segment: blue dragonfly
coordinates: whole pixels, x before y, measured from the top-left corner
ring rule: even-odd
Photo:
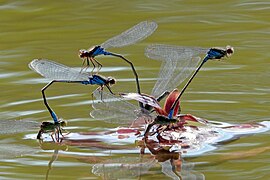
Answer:
[[[87,50],[83,49],[79,51],[79,57],[83,59],[83,66],[81,71],[85,68],[87,68],[86,69],[90,66],[90,62],[92,63],[93,67],[92,73],[96,67],[95,63],[99,67],[97,72],[101,69],[102,65],[95,58],[96,56],[101,55],[108,55],[117,57],[122,59],[128,63],[131,67],[136,79],[137,91],[140,95],[140,87],[137,73],[133,65],[133,63],[123,56],[122,55],[111,52],[109,52],[105,49],[113,47],[121,47],[133,44],[146,38],[152,34],[157,28],[157,24],[155,22],[151,21],[143,21],[134,26],[120,34],[112,38],[111,38],[100,45],[97,45],[92,47]],[[86,67],[85,67],[84,66],[86,62]]]
[[[29,67],[33,70],[38,73],[42,76],[49,79],[53,79],[46,86],[42,88],[42,94],[45,106],[46,106],[55,124],[61,124],[56,114],[50,107],[47,101],[45,94],[45,90],[54,83],[56,82],[73,83],[77,83],[86,85],[90,84],[91,85],[96,85],[100,86],[97,89],[99,92],[103,90],[104,86],[105,87],[113,94],[113,93],[110,88],[111,86],[115,84],[116,80],[115,79],[110,77],[106,78],[99,75],[95,75],[89,76],[87,72],[83,73],[76,70],[72,68],[56,62],[44,59],[35,59],[29,63]],[[59,127],[58,130],[60,129]]]
[[[155,85],[161,88],[163,86],[176,87],[180,85],[180,84],[184,79],[180,82],[176,82],[177,78],[170,81],[163,77],[176,73],[178,73],[174,69],[179,67],[178,63],[182,64],[183,67],[185,67],[184,69],[192,67],[191,69],[195,71],[189,79],[186,84],[176,98],[170,109],[169,108],[168,117],[169,119],[173,119],[173,115],[177,114],[176,107],[179,103],[180,98],[183,94],[193,79],[199,71],[205,62],[209,61],[207,60],[221,59],[225,57],[229,57],[234,51],[233,47],[228,46],[225,48],[212,48],[208,49],[196,47],[186,47],[156,44],[157,45],[152,45],[146,48],[146,53],[145,51],[146,56],[153,59],[166,60],[162,62],[168,66],[162,66],[168,70],[160,72],[163,74],[160,74],[158,80],[160,82]],[[158,108],[158,101],[154,98],[152,98],[146,95],[142,95],[135,93],[123,93],[122,96],[127,98],[134,99],[142,103],[147,104],[153,107]],[[196,71],[194,68],[198,63],[201,59],[199,54],[206,54],[204,58],[196,69]],[[181,74],[184,73],[188,76],[190,75],[190,70],[189,73],[185,73],[185,71],[183,71],[179,74],[174,75],[177,77],[182,76]],[[185,63],[190,64],[191,65],[185,65]],[[155,90],[151,93],[155,94]],[[158,89],[157,87],[153,90]],[[194,61],[195,63],[191,62]]]

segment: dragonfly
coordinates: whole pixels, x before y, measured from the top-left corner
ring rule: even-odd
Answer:
[[[54,79],[48,83],[48,84],[41,89],[44,103],[48,110],[51,116],[54,121],[54,123],[58,124],[59,123],[58,118],[55,112],[52,110],[47,101],[45,93],[45,90],[54,83],[56,82],[73,83],[77,83],[86,85],[90,84],[91,85],[96,85],[100,86],[96,89],[100,92],[102,92],[103,88],[106,87],[113,95],[113,93],[110,88],[110,87],[116,83],[115,79],[111,77],[106,78],[99,75],[95,75],[89,76],[88,73],[82,73],[72,68],[56,62],[50,60],[44,59],[35,59],[29,63],[29,67],[33,70],[38,73],[42,76],[49,79]]]
[[[136,71],[132,62],[120,54],[109,52],[105,49],[115,47],[121,47],[130,45],[142,40],[146,38],[152,34],[157,28],[157,24],[155,22],[151,21],[143,21],[134,26],[127,30],[116,36],[111,38],[100,45],[97,45],[92,47],[87,50],[83,49],[79,50],[79,57],[84,60],[83,61],[81,72],[84,68],[86,68],[86,69],[90,66],[90,62],[92,63],[93,67],[92,73],[96,67],[95,63],[97,64],[98,68],[98,69],[97,73],[102,67],[101,63],[98,62],[95,58],[96,56],[101,55],[107,55],[114,56],[120,58],[128,63],[131,67],[135,77],[136,81],[137,88],[137,92],[140,93],[140,88],[138,76]],[[84,66],[86,62],[86,67],[85,67]]]
[[[191,75],[189,70],[187,74],[185,72],[187,68],[195,70],[194,69],[195,66],[201,58],[198,56],[201,54],[206,54],[202,61],[193,74],[189,79],[179,94],[175,98],[173,103],[167,112],[160,115],[167,115],[169,119],[173,119],[173,116],[177,114],[176,110],[180,108],[176,108],[179,104],[180,97],[181,97],[191,82],[196,75],[204,64],[209,60],[221,59],[225,57],[228,57],[232,55],[234,51],[233,47],[229,46],[225,48],[213,48],[207,49],[195,47],[186,47],[166,45],[156,44],[158,45],[152,45],[146,48],[146,56],[147,56],[153,59],[161,59],[166,61],[162,62],[168,66],[166,72],[162,71],[158,79],[159,83],[155,85],[159,87],[168,86],[173,87],[173,83],[175,87],[179,86],[179,82],[174,81],[178,79],[174,79],[168,83],[168,80],[164,77],[170,74],[174,74],[174,68],[178,68],[177,63],[189,64],[184,66],[182,72],[175,76],[182,76],[181,73],[185,73],[187,75]],[[133,99],[145,104],[147,104],[155,108],[157,111],[161,111],[162,109],[159,104],[157,99],[155,97],[142,94],[132,93],[122,93],[121,95],[126,98]],[[193,58],[196,63],[192,62]],[[155,90],[151,93],[155,94]],[[181,83],[185,79],[182,79]],[[163,107],[167,109],[169,107]]]

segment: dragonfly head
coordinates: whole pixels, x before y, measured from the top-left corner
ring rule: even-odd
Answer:
[[[112,85],[116,84],[116,80],[114,78],[110,77],[108,77],[106,81],[106,83],[110,86],[114,86]]]
[[[228,45],[226,47],[226,56],[229,57],[234,53],[234,48]]]
[[[89,56],[89,52],[87,50],[83,49],[82,49],[80,50],[79,51],[78,55],[80,58],[84,58]]]
[[[60,120],[62,121],[58,122],[61,124],[59,125],[63,127],[67,126],[67,121]]]

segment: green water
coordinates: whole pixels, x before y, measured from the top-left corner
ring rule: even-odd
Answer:
[[[2,121],[27,120],[38,122],[51,120],[42,102],[40,90],[46,83],[40,76],[29,69],[28,64],[33,58],[45,58],[57,61],[66,65],[80,67],[81,61],[78,56],[78,49],[86,49],[92,46],[103,42],[141,21],[148,20],[155,20],[159,26],[155,33],[144,41],[131,46],[110,50],[126,55],[134,64],[141,80],[142,92],[150,93],[155,81],[149,79],[157,77],[160,65],[158,61],[149,60],[144,55],[144,49],[148,44],[159,43],[186,46],[196,46],[207,47],[232,45],[235,49],[235,53],[230,59],[220,62],[208,62],[192,83],[182,100],[182,107],[183,113],[188,113],[207,119],[232,123],[256,122],[269,120],[270,103],[269,72],[269,51],[270,3],[266,1],[234,0],[222,1],[213,1],[209,0],[201,1],[102,1],[35,1],[28,0],[24,1],[0,1],[0,45],[0,85],[1,89],[0,116]],[[218,146],[217,150],[212,151],[195,158],[184,158],[186,164],[190,163],[192,167],[190,172],[206,179],[268,179],[270,167],[269,131],[261,134],[245,137],[238,140]],[[7,129],[3,128],[0,133],[1,141],[1,179],[45,179],[48,168],[48,164],[52,157],[54,150],[42,150],[34,139],[24,138],[28,134],[37,132],[39,128],[5,133]],[[117,124],[109,124],[91,119],[89,115],[90,109],[91,92],[96,88],[87,86],[56,84],[48,90],[47,96],[56,98],[50,100],[50,104],[60,117],[68,121],[71,132],[88,132],[117,127]],[[87,145],[67,145],[68,150],[59,152],[59,158],[53,163],[48,179],[98,179],[102,178],[91,173],[93,164],[100,160],[102,152],[91,143]],[[119,82],[112,88],[116,92],[136,92],[133,76],[125,62],[115,58],[98,57],[105,69],[122,68],[111,72],[102,72],[106,76],[114,76]],[[161,165],[157,164],[141,177],[141,179],[170,179],[161,172]],[[128,156],[137,157],[137,154],[115,154],[116,157]],[[92,154],[91,158],[84,154]]]

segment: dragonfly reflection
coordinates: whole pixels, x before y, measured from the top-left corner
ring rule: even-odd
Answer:
[[[44,150],[54,150],[54,151],[50,160],[48,163],[48,168],[46,172],[46,178],[44,179],[48,180],[49,178],[49,174],[52,169],[52,167],[53,163],[57,160],[59,155],[59,151],[67,151],[68,147],[68,146],[64,144],[45,142],[40,142],[39,144],[41,149]]]
[[[137,92],[140,93],[140,88],[139,83],[138,76],[132,62],[123,56],[122,55],[106,51],[105,49],[113,47],[121,47],[133,44],[146,38],[152,34],[156,29],[158,25],[154,22],[150,21],[143,21],[129,29],[118,35],[112,38],[111,38],[100,45],[94,46],[86,50],[83,49],[79,51],[79,57],[83,59],[83,66],[81,71],[85,68],[87,69],[89,66],[91,61],[93,68],[92,73],[96,67],[95,63],[96,63],[98,67],[98,71],[97,72],[101,69],[102,65],[95,58],[95,56],[102,55],[108,55],[118,57],[122,59],[128,63],[131,67],[136,79],[137,88]],[[84,67],[85,61],[86,63],[86,67]]]
[[[156,172],[158,167],[162,173],[167,177],[174,179],[179,179],[191,177],[200,179],[205,176],[199,172],[194,172],[192,168],[194,167],[183,161],[182,157],[180,152],[171,152],[164,148],[160,147],[158,143],[147,139],[146,141],[140,144],[138,143],[139,147],[143,149],[147,148],[151,154],[142,154],[138,157],[130,156],[126,156],[118,158],[110,158],[107,160],[93,165],[92,169],[92,173],[104,179],[112,179],[141,178],[148,175],[152,174],[153,168]]]

